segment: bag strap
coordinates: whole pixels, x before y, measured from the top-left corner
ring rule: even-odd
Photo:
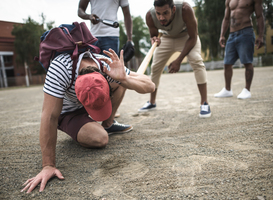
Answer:
[[[78,60],[78,52],[79,46],[83,45],[83,41],[79,41],[75,42],[69,31],[66,27],[60,27],[64,32],[64,30],[68,33],[66,34],[65,34],[70,41],[74,44],[75,44],[75,48],[73,52],[71,57],[73,61],[72,70],[72,79],[70,85],[68,89],[72,87],[74,80],[76,72],[76,67]],[[77,28],[78,31],[79,29],[82,37],[81,38],[85,37],[84,36],[82,28],[78,22],[74,22],[75,28]],[[100,52],[100,48],[94,45],[88,44],[84,44],[87,45],[95,50],[95,52]],[[99,62],[101,70],[103,70],[103,66],[101,61],[94,56],[93,57]]]
[[[76,66],[78,59],[78,46],[82,44],[82,41],[76,42],[74,40],[71,35],[69,31],[66,27],[61,27],[59,28],[66,31],[66,34],[65,34],[68,39],[74,44],[75,44],[75,48],[73,52],[71,57],[73,61],[72,70],[72,79],[70,85],[68,89],[72,87],[74,80],[76,72]]]

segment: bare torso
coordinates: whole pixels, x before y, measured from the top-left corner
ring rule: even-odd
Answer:
[[[252,23],[251,16],[254,11],[254,4],[255,4],[254,0],[230,0],[228,6],[229,4],[230,14],[230,32],[234,32],[242,29],[246,27],[252,26]]]

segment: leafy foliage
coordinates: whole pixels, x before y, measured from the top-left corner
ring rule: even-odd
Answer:
[[[196,5],[196,9],[195,13],[198,20],[198,30],[202,45],[202,51],[206,53],[209,49],[209,55],[212,59],[216,59],[220,57],[219,52],[221,52],[221,48],[218,42],[220,34],[221,28],[221,24],[224,16],[225,8],[225,0],[218,1],[212,0],[194,0]],[[272,28],[273,26],[273,0],[263,0],[263,7],[264,15],[265,19]],[[253,12],[252,19],[255,32],[257,29],[257,24],[256,18]],[[226,38],[228,38],[228,31],[226,34]]]
[[[39,63],[35,63],[34,61],[34,57],[38,55],[39,55],[39,49],[40,37],[44,31],[43,27],[29,17],[25,22],[25,24],[21,25],[15,25],[13,30],[12,31],[12,35],[16,36],[15,37],[15,41],[14,43],[16,55],[16,61],[22,65],[26,62],[28,66],[32,66],[32,70],[34,68],[40,72],[40,70]]]
[[[217,59],[220,55],[219,56],[219,52],[221,52],[221,48],[218,42],[221,30],[221,26],[224,15],[225,9],[225,1],[223,0],[219,1],[211,0],[195,0],[196,9],[195,12],[198,22],[198,29],[199,35],[202,45],[202,51],[206,53],[208,49],[209,51],[209,57],[213,59]]]
[[[23,66],[26,61],[27,64],[33,73],[38,74],[44,73],[44,70],[39,63],[40,62],[34,61],[34,57],[39,55],[39,50],[40,38],[41,36],[45,31],[43,27],[44,22],[40,24],[36,22],[29,17],[29,18],[25,20],[25,24],[21,25],[15,25],[13,30],[12,31],[12,35],[16,36],[15,37],[15,41],[14,43],[16,55],[16,62],[22,66]],[[48,30],[50,27],[51,29],[54,22],[50,22],[47,24]]]
[[[267,27],[271,28],[272,26],[273,28],[273,4],[272,0],[263,0],[263,13],[265,20],[265,34],[266,32]],[[254,29],[258,35],[257,25],[257,22],[256,17],[254,12],[252,15],[252,20]]]
[[[135,47],[135,57],[136,57],[140,58],[142,55],[141,49],[142,49],[146,50],[150,48],[149,35],[148,27],[146,25],[143,20],[140,16],[136,17],[132,16],[133,26],[133,36],[132,36]],[[120,45],[120,49],[122,48],[123,44],[125,44],[127,40],[127,37],[124,30],[124,24],[121,20],[120,23]]]
[[[263,7],[265,20],[267,20],[269,26],[270,25],[272,28],[273,26],[273,1],[271,0],[263,0]]]

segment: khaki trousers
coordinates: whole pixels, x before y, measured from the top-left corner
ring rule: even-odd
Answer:
[[[174,38],[173,37],[163,36],[161,38],[161,44],[156,48],[154,53],[153,58],[151,69],[151,80],[155,83],[156,87],[157,88],[158,88],[160,80],[161,75],[167,62],[172,55],[176,52],[181,52],[183,49],[187,40],[189,37],[187,34],[186,36]],[[207,78],[206,69],[201,56],[201,44],[200,39],[201,38],[197,37],[196,45],[194,46],[187,56],[188,61],[192,68],[194,73],[197,84],[203,84],[207,82]]]

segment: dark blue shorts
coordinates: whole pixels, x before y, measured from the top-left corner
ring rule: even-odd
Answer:
[[[224,64],[232,65],[236,62],[239,57],[242,64],[244,64],[253,63],[253,57],[255,42],[255,35],[252,27],[247,27],[243,29],[236,32],[234,32],[230,33],[229,37],[226,44],[225,53]]]
[[[113,49],[116,53],[118,56],[119,54],[119,37],[116,37],[112,36],[110,37],[95,37],[98,39],[98,43],[97,41],[96,46],[98,46],[101,50],[100,54],[107,56],[107,55],[103,53],[103,50],[109,51],[109,48]]]

